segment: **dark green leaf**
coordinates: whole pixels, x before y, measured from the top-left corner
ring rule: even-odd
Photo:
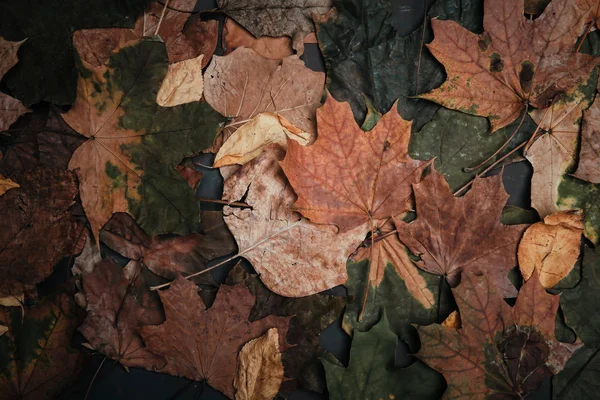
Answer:
[[[563,371],[553,377],[553,400],[597,400],[600,392],[600,382],[598,378],[600,375],[600,350],[584,347],[575,352],[575,353],[567,363]]]

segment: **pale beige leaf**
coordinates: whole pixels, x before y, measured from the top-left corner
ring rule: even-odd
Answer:
[[[218,168],[228,165],[237,164],[243,165],[260,155],[266,146],[275,143],[286,149],[287,147],[287,137],[296,141],[302,145],[307,145],[311,139],[310,135],[300,130],[297,134],[292,132],[282,125],[278,116],[272,113],[261,113],[253,118],[234,132],[232,136],[227,140],[219,150],[215,158],[213,167]]]
[[[20,187],[21,186],[17,183],[8,178],[7,178],[0,174],[0,196],[7,192],[9,190]]]
[[[202,61],[205,55],[201,54],[197,57],[192,59],[182,61],[169,65],[168,70],[157,95],[157,102],[160,106],[167,107],[171,107],[196,101],[199,101],[202,97],[203,86],[202,67]]]
[[[81,254],[75,258],[73,266],[71,270],[76,280],[76,285],[79,291],[73,295],[76,303],[83,308],[87,308],[87,300],[81,282],[81,278],[91,273],[94,269],[102,260],[99,248],[96,244],[96,242],[92,234],[89,230],[86,230],[85,236],[86,240]]]
[[[279,345],[279,334],[277,328],[270,328],[266,334],[247,343],[241,350],[238,355],[238,362],[237,373],[234,379],[234,386],[236,389],[235,400],[272,400],[277,394],[282,381],[284,372]]]
[[[576,212],[560,212],[545,217],[543,222],[539,222],[529,227],[525,232],[519,245],[518,254],[519,266],[524,279],[528,281],[537,269],[540,282],[546,289],[554,286],[562,279],[567,276],[572,269],[579,256],[583,229],[582,216],[580,211]]]
[[[440,324],[448,328],[455,329],[460,329],[461,327],[461,320],[459,312],[455,310],[450,313],[447,318]]]

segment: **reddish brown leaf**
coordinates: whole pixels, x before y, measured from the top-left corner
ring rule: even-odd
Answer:
[[[517,265],[517,245],[527,225],[506,226],[500,223],[500,216],[508,196],[503,187],[501,175],[483,179],[477,178],[468,192],[462,197],[454,197],[442,174],[433,169],[431,174],[414,186],[417,209],[417,219],[409,224],[396,220],[396,225],[400,238],[413,253],[422,258],[416,264],[425,271],[446,277],[451,286],[459,285],[461,272],[469,270],[474,272],[486,274],[507,298],[515,295],[517,291],[508,279],[508,272]]]
[[[264,334],[269,328],[276,327],[280,333],[280,348],[283,352],[287,347],[285,340],[289,322],[288,318],[269,316],[254,322],[248,320],[255,298],[244,285],[228,286],[224,285],[220,288],[213,306],[206,311],[197,291],[197,286],[181,277],[173,282],[168,290],[159,293],[165,310],[166,322],[159,326],[146,326],[141,329],[142,336],[149,350],[164,357],[167,361],[166,366],[158,371],[199,381],[205,380],[213,387],[233,399],[234,394],[233,380],[237,370],[236,361],[237,355],[245,343]]]
[[[18,100],[1,92],[0,94],[0,131],[8,129],[11,124],[17,120],[19,116],[30,110],[26,107]],[[1,37],[0,38],[0,79],[18,62],[17,51],[24,41],[16,42],[8,41]]]
[[[584,111],[583,125],[581,135],[581,146],[579,156],[579,162],[578,167],[573,175],[578,178],[584,180],[600,185],[600,100],[595,100],[591,107],[586,111]]]
[[[412,192],[411,184],[419,181],[426,162],[412,160],[408,155],[408,144],[410,137],[411,123],[403,120],[394,107],[380,119],[376,126],[369,132],[364,132],[356,125],[349,103],[337,101],[328,94],[327,102],[317,112],[319,134],[315,143],[306,147],[289,140],[287,155],[281,164],[287,177],[299,197],[293,207],[314,223],[337,225],[341,231],[347,231],[362,225],[369,231],[377,220],[383,220],[411,209],[410,200]]]
[[[265,36],[257,39],[253,35],[232,19],[226,18],[225,24],[223,30],[223,41],[224,55],[228,54],[240,47],[247,47],[252,49],[261,56],[268,59],[278,60],[294,54],[291,38],[286,36],[278,37],[271,37]]]
[[[554,338],[555,317],[560,297],[548,294],[540,284],[537,275],[523,285],[519,293],[515,307],[508,306],[494,280],[484,275],[478,276],[469,271],[463,274],[461,284],[453,291],[460,313],[461,325],[459,329],[436,324],[419,328],[422,346],[416,356],[445,376],[448,386],[443,398],[495,399],[524,398],[526,394],[536,389],[544,379],[558,373],[581,343],[571,344],[560,343]]]

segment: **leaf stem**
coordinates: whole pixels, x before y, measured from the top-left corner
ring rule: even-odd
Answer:
[[[84,400],[87,400],[94,382],[95,382],[96,379],[100,371],[104,364],[107,359],[107,357],[104,357],[98,368],[95,373],[89,385],[85,395]]]

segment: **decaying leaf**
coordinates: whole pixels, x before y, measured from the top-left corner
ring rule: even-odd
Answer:
[[[284,371],[279,348],[279,336],[277,328],[270,328],[266,334],[245,344],[238,355],[237,373],[234,379],[235,395],[235,400],[272,400],[277,394],[283,378]]]
[[[265,36],[258,38],[255,37],[231,18],[226,18],[223,30],[223,34],[222,38],[223,42],[224,55],[228,54],[240,47],[247,47],[252,49],[261,56],[268,59],[272,59],[276,60],[283,59],[294,54],[292,47],[292,43],[290,38],[285,36],[279,37],[271,37]]]
[[[64,170],[45,168],[27,170],[23,173],[19,182],[22,187],[9,191],[0,197],[0,214],[4,225],[0,231],[0,297],[23,293],[24,289],[32,287],[51,274],[56,263],[63,258],[78,251],[77,243],[81,229],[77,221],[68,210],[73,204],[78,191],[75,174]]]
[[[600,243],[600,185],[591,184],[565,175],[561,180],[558,187],[558,196],[557,204],[559,210],[569,210],[578,209],[582,210],[584,229],[584,234],[586,238],[596,245]]]
[[[159,106],[166,107],[171,107],[192,102],[199,101],[202,97],[203,86],[202,67],[202,61],[205,55],[201,54],[197,57],[192,59],[182,61],[169,65],[167,73],[162,83],[157,95],[157,102]]]
[[[484,4],[484,33],[480,35],[473,34],[452,21],[431,20],[436,38],[427,47],[446,68],[447,80],[441,87],[419,97],[436,102],[448,108],[489,118],[493,132],[511,123],[530,105],[538,109],[547,107],[556,94],[567,91],[585,81],[597,62],[594,57],[576,52],[576,43],[586,21],[586,12],[578,7],[575,0],[554,0],[546,8],[541,16],[533,20],[525,19],[523,0],[508,0],[504,1],[486,0]]]
[[[287,150],[287,138],[294,140],[302,145],[306,145],[311,141],[312,136],[306,132],[294,130],[288,130],[281,122],[281,118],[272,113],[262,113],[255,116],[248,122],[235,131],[225,143],[221,147],[215,157],[213,167],[218,168],[229,165],[236,164],[243,165],[260,155],[266,147],[274,143]]]
[[[11,124],[15,122],[19,117],[21,115],[30,110],[26,107],[18,100],[1,92],[0,95],[0,131],[7,130]],[[0,79],[14,66],[18,63],[17,51],[24,41],[16,42],[7,41],[0,36]]]
[[[24,41],[15,42],[7,40],[0,36],[0,78],[4,76],[12,67],[18,63],[18,58],[17,54],[18,50]]]
[[[360,228],[339,234],[334,226],[314,224],[290,209],[296,197],[279,166],[283,151],[275,145],[265,149],[263,154],[245,165],[225,182],[223,198],[231,202],[239,201],[243,198],[253,209],[245,208],[224,207],[225,220],[238,245],[238,254],[249,260],[260,275],[261,279],[270,290],[282,296],[293,297],[305,296],[326,290],[345,282],[347,278],[345,264],[347,258],[363,239],[365,232]]]
[[[68,125],[88,139],[74,152],[68,167],[78,173],[82,203],[95,236],[115,212],[129,212],[148,234],[174,233],[181,234],[200,230],[199,206],[192,190],[176,169],[181,160],[209,145],[217,132],[220,118],[206,103],[196,102],[176,107],[162,108],[155,103],[155,94],[167,70],[167,60],[164,43],[150,38],[127,46],[114,54],[107,65],[83,70],[79,79],[78,96],[74,106],[63,117]]]
[[[395,357],[398,338],[390,329],[387,319],[384,314],[379,323],[366,332],[355,331],[352,343],[348,368],[323,360],[327,378],[329,392],[331,400],[396,399],[419,398],[438,398],[443,388],[443,378],[418,360],[407,368],[395,368]]]
[[[578,168],[572,175],[578,178],[596,184],[600,184],[600,100],[595,100],[589,109],[585,111],[582,125],[581,140]]]
[[[542,287],[551,288],[570,273],[579,257],[583,228],[581,212],[562,212],[546,216],[543,222],[539,222],[529,227],[525,232],[519,244],[518,253],[519,268],[525,280],[530,279],[534,271],[537,271]]]
[[[418,328],[422,346],[416,356],[445,376],[448,386],[444,397],[477,399],[496,398],[522,398],[528,393],[537,389],[544,379],[560,371],[572,354],[581,344],[569,344],[559,343],[554,336],[555,317],[560,297],[548,294],[540,284],[536,273],[521,287],[514,307],[510,307],[503,299],[503,292],[497,287],[496,280],[485,275],[478,276],[470,271],[464,271],[460,285],[453,290],[461,318],[461,329],[456,329],[437,324]]]
[[[20,185],[12,180],[8,178],[7,178],[0,174],[0,196],[1,196],[8,191],[12,189],[14,189],[20,187]]]
[[[251,323],[248,318],[254,302],[254,297],[244,285],[229,286],[224,285],[220,288],[215,301],[210,309],[205,310],[194,283],[178,277],[171,285],[169,289],[159,293],[165,311],[166,321],[160,326],[144,326],[141,330],[142,338],[150,351],[165,358],[168,363],[157,371],[200,381],[204,381],[230,398],[234,397],[233,379],[236,373],[236,356],[246,342],[261,335],[270,328],[277,328],[280,334],[280,348],[283,352],[287,347],[285,340],[289,322],[288,318],[269,316]]]
[[[325,77],[323,73],[310,70],[296,55],[280,60],[271,60],[264,58],[250,48],[240,48],[225,57],[215,56],[205,73],[204,95],[207,102],[216,110],[224,116],[232,118],[225,129],[223,140],[227,139],[234,130],[247,122],[259,113],[270,112],[283,117],[300,130],[308,133],[312,141],[316,134],[316,125],[315,110],[319,107],[323,91]],[[218,150],[219,144],[214,150]]]
[[[324,14],[331,8],[331,0],[218,0],[217,4],[222,10],[251,32],[255,37],[268,36],[274,37],[287,36],[292,38],[294,49],[302,56],[304,46],[303,40],[306,35],[314,30],[312,15],[319,14]]]
[[[418,184],[413,185],[416,199],[417,219],[409,224],[400,221],[396,221],[400,239],[413,253],[422,259],[415,264],[425,271],[444,276],[452,287],[459,285],[461,272],[466,270],[486,274],[507,298],[515,295],[517,291],[508,279],[508,272],[517,265],[517,245],[527,225],[506,226],[500,223],[501,212],[509,196],[504,189],[500,175],[487,178],[477,178],[468,192],[462,197],[455,197],[450,190],[443,176],[433,169],[430,174]]]
[[[375,221],[387,219],[411,209],[412,183],[418,182],[427,163],[413,160],[407,155],[411,123],[403,120],[394,108],[385,114],[371,131],[365,133],[356,125],[349,103],[337,101],[329,95],[326,102],[317,112],[319,135],[314,144],[305,147],[293,141],[289,141],[286,156],[281,165],[298,197],[293,207],[312,222],[322,224],[335,224],[342,233],[363,225],[365,233],[375,227]]]
[[[83,360],[83,353],[72,347],[72,339],[79,322],[70,294],[61,293],[50,301],[45,301],[33,307],[27,307],[23,316],[21,309],[0,307],[0,326],[4,325],[9,330],[0,335],[0,346],[2,350],[0,358],[0,397],[5,399],[40,400],[54,400],[62,389],[70,384],[76,377]]]

